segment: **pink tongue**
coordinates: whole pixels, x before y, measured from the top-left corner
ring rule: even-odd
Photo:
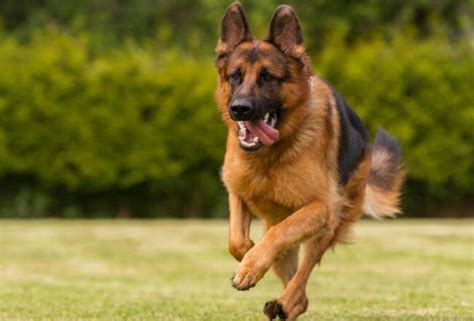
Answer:
[[[278,139],[279,135],[279,131],[266,123],[264,120],[260,120],[255,123],[247,121],[246,120],[245,124],[248,129],[253,135],[258,137],[261,143],[265,145],[270,145],[272,144]]]

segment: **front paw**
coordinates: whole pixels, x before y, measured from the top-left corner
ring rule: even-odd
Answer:
[[[247,290],[255,286],[258,281],[262,278],[267,271],[271,265],[271,262],[265,261],[265,256],[260,256],[256,255],[250,251],[244,258],[237,268],[232,279],[232,286],[238,290]]]
[[[229,251],[234,258],[238,261],[242,261],[242,260],[245,255],[254,245],[253,241],[249,239],[244,240],[246,241],[233,241],[229,242]]]

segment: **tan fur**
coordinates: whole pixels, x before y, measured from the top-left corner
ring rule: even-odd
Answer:
[[[303,67],[277,49],[278,40],[272,44],[252,39],[230,46],[221,40],[217,46],[219,78],[216,99],[228,132],[222,177],[229,194],[230,215],[229,230],[229,251],[240,263],[233,276],[233,286],[242,291],[255,285],[271,267],[284,284],[285,290],[278,299],[267,303],[265,312],[269,318],[284,314],[288,320],[294,320],[307,309],[308,300],[304,291],[314,265],[319,263],[325,251],[338,242],[347,242],[351,225],[361,216],[363,203],[370,213],[395,213],[401,179],[393,187],[393,193],[380,192],[367,184],[372,161],[379,165],[379,154],[374,160],[369,149],[345,185],[340,187],[338,175],[339,114],[331,88],[312,72],[302,44],[291,42],[291,35],[295,30],[290,29],[277,36],[284,40],[284,53],[299,57]],[[282,60],[288,69],[289,81],[282,82],[278,94],[284,106],[284,115],[277,125],[280,135],[278,141],[255,152],[243,151],[239,145],[236,123],[230,118],[228,110],[229,103],[236,90],[245,91],[254,90],[254,95],[268,95],[255,85],[259,70],[264,67],[271,69],[273,74],[283,73]],[[249,233],[252,216],[261,219],[265,227],[265,235],[256,245],[250,240]],[[246,75],[238,89],[232,88],[226,77],[237,67]],[[294,29],[295,23],[291,7],[283,7],[275,16],[288,20]],[[255,63],[248,63],[245,53],[256,47],[262,55]],[[302,263],[298,266],[298,250],[301,244],[305,245]],[[229,28],[226,24],[235,22],[223,19],[223,31]],[[239,4],[234,4],[227,10],[240,10]],[[248,30],[242,28],[241,32],[248,38]],[[245,26],[247,22],[239,22],[238,26]]]
[[[399,167],[395,178],[388,188],[383,188],[383,189],[372,184],[367,184],[366,189],[366,195],[364,201],[363,208],[363,212],[375,218],[392,217],[401,213],[401,209],[399,207],[401,194],[400,191],[402,185],[405,177],[405,173],[403,169]],[[390,161],[391,156],[387,150],[380,149],[374,151],[372,154],[372,170],[383,172],[387,169],[385,168]]]

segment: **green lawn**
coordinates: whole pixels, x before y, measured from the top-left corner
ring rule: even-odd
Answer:
[[[0,220],[0,256],[2,268],[0,283],[0,319],[5,320],[159,320],[264,320],[261,313],[264,302],[281,294],[281,284],[271,272],[254,288],[246,292],[238,292],[231,287],[230,279],[236,263],[227,252],[227,229],[224,221],[17,221]],[[338,246],[335,252],[327,252],[321,267],[315,269],[308,288],[309,311],[299,320],[474,320],[474,220],[396,220],[383,222],[373,221],[362,221],[355,227],[354,245]],[[253,231],[257,239],[260,234],[260,226]]]

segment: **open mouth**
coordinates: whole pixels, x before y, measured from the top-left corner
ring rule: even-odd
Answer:
[[[275,128],[278,119],[275,110],[270,112],[266,113],[263,119],[254,122],[250,121],[237,121],[239,132],[239,139],[241,147],[245,150],[250,151],[254,151],[258,149],[263,145],[271,145],[277,140],[279,135],[279,131]]]

